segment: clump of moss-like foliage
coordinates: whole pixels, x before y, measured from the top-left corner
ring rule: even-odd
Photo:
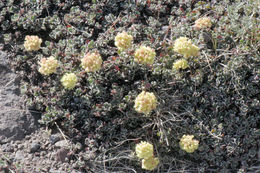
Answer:
[[[41,123],[51,126],[57,122],[71,139],[82,143],[85,149],[80,157],[81,163],[79,169],[87,171],[86,165],[92,165],[91,170],[122,171],[131,171],[142,172],[139,161],[132,154],[136,143],[143,141],[152,141],[157,155],[160,161],[158,172],[172,172],[180,170],[190,172],[199,172],[240,170],[251,171],[256,168],[259,139],[260,100],[259,17],[257,1],[230,0],[207,2],[201,1],[149,0],[145,1],[93,0],[59,0],[55,1],[47,0],[43,1],[27,0],[22,1],[4,0],[0,2],[0,48],[9,52],[13,68],[21,74],[22,80],[22,91],[27,97],[27,104],[30,109],[42,112]],[[173,70],[173,63],[185,57],[174,50],[174,43],[180,36],[190,39],[200,53],[185,59],[185,64]],[[151,92],[156,95],[157,101],[156,109],[146,116],[135,111],[134,102],[136,98],[143,91]],[[94,72],[87,72],[81,66],[81,61],[87,53],[98,52],[103,61],[102,68]],[[184,134],[192,134],[199,142],[199,148],[191,154],[180,149],[179,142]],[[40,60],[51,56],[59,61],[59,66],[53,74],[44,75],[39,72]],[[142,46],[150,47],[156,55],[150,63],[141,64],[134,60],[136,50]],[[27,52],[23,46],[26,35],[36,35],[43,40],[38,51]],[[133,37],[126,49],[118,49],[115,44],[115,38],[118,34],[125,32]],[[68,90],[63,87],[61,80],[62,76],[68,73],[76,74],[77,82]],[[207,17],[211,20],[211,24],[199,29],[195,27],[195,21],[203,17]]]

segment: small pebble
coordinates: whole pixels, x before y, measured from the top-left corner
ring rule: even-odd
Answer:
[[[65,160],[68,156],[69,150],[64,148],[62,148],[58,150],[56,154],[56,160],[61,162],[65,162]]]
[[[19,150],[21,150],[25,147],[24,146],[23,144],[19,144],[18,147]]]
[[[59,141],[56,143],[55,144],[56,147],[62,147],[60,148],[64,147],[67,147],[68,145],[66,140],[61,140],[63,141]]]
[[[54,144],[60,140],[60,136],[57,134],[53,134],[55,135],[51,135],[49,138],[49,139],[52,145],[53,144]]]
[[[22,151],[18,150],[15,154],[14,162],[15,161],[16,161],[24,159],[24,153]]]
[[[40,154],[41,156],[45,156],[47,152],[46,151],[42,151]]]
[[[33,153],[39,150],[41,146],[38,142],[36,143],[34,143],[31,145],[30,152]]]
[[[33,155],[39,157],[41,155],[39,154],[41,153],[37,152]]]
[[[25,140],[28,140],[32,137],[28,135],[27,135],[25,138]]]
[[[14,148],[18,148],[18,145],[16,144],[13,145]]]
[[[5,152],[14,152],[14,147],[12,145],[8,144],[4,144],[2,147],[2,150]]]
[[[42,169],[41,167],[41,171],[46,172],[48,172],[48,169],[43,167]]]

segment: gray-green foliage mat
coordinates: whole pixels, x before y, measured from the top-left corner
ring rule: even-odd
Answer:
[[[155,155],[159,157],[160,161],[158,172],[167,172],[185,170],[192,172],[203,172],[236,171],[244,169],[249,171],[257,168],[259,144],[260,92],[259,27],[259,13],[257,1],[215,1],[211,2],[193,1],[122,1],[110,0],[92,1],[88,0],[76,1],[35,1],[31,0],[15,1],[0,1],[1,17],[1,47],[11,54],[10,58],[13,68],[21,75],[23,82],[22,91],[27,97],[27,104],[31,109],[43,112],[41,122],[49,126],[57,122],[71,140],[81,142],[86,150],[96,154],[81,159],[83,163],[82,167],[84,171],[84,163],[91,162],[94,170],[141,172],[140,161],[133,155],[135,144],[142,140],[149,141],[155,146]],[[200,49],[200,56],[189,60],[189,69],[172,72],[172,63],[183,57],[172,50],[172,45],[176,39],[182,36],[190,38]],[[135,98],[143,90],[155,93],[158,99],[158,108],[152,112],[150,118],[136,112],[133,107]],[[80,60],[86,52],[91,52],[96,50],[101,54],[103,61],[103,68],[96,73],[85,73],[80,66]],[[153,66],[144,66],[133,62],[134,50],[143,44],[155,49],[157,55]],[[56,57],[62,64],[55,74],[48,76],[42,76],[38,71],[38,63],[40,58],[52,56]],[[114,44],[114,39],[117,33],[126,31],[134,37],[134,47],[127,53],[119,52]],[[179,148],[179,141],[183,134],[192,134],[200,141],[198,150],[191,154],[186,153]],[[44,40],[39,51],[31,53],[25,51],[23,47],[25,35],[37,35]],[[79,78],[79,83],[73,91],[65,91],[60,83],[60,78],[66,72],[75,72]],[[213,23],[212,27],[206,30],[195,30],[193,26],[196,19],[204,16],[210,17]]]

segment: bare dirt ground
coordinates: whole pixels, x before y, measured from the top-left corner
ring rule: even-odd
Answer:
[[[41,172],[45,173],[68,173],[66,172],[76,173],[85,172],[80,170],[79,159],[83,153],[78,154],[77,157],[74,153],[81,147],[72,144],[67,140],[59,133],[51,134],[51,130],[47,130],[43,128],[40,128],[30,135],[27,135],[24,139],[10,142],[5,144],[1,144],[0,157],[0,171],[5,172],[33,173],[37,173]],[[91,170],[88,171],[91,172]]]

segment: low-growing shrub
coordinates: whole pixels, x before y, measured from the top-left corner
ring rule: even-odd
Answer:
[[[138,172],[155,169],[159,172],[177,172],[181,170],[188,172],[228,172],[232,170],[246,169],[250,171],[257,162],[260,105],[259,68],[259,14],[256,1],[229,0],[209,2],[201,1],[174,1],[170,0],[150,1],[121,1],[113,0],[87,1],[13,1],[5,0],[0,2],[0,48],[10,53],[10,60],[12,68],[20,73],[22,79],[21,88],[27,99],[27,108],[42,112],[40,122],[51,127],[56,121],[72,141],[81,143],[86,150],[77,152],[93,153],[87,157],[81,155],[79,159],[87,165],[90,161],[94,171],[120,172],[131,170]],[[141,161],[131,155],[132,151],[128,148],[143,140],[152,142],[157,156]],[[190,137],[188,141],[182,138],[183,134],[194,134],[196,141]],[[42,57],[55,57],[50,62]],[[87,171],[83,164],[79,169]],[[192,153],[183,152],[181,148],[187,151]]]

